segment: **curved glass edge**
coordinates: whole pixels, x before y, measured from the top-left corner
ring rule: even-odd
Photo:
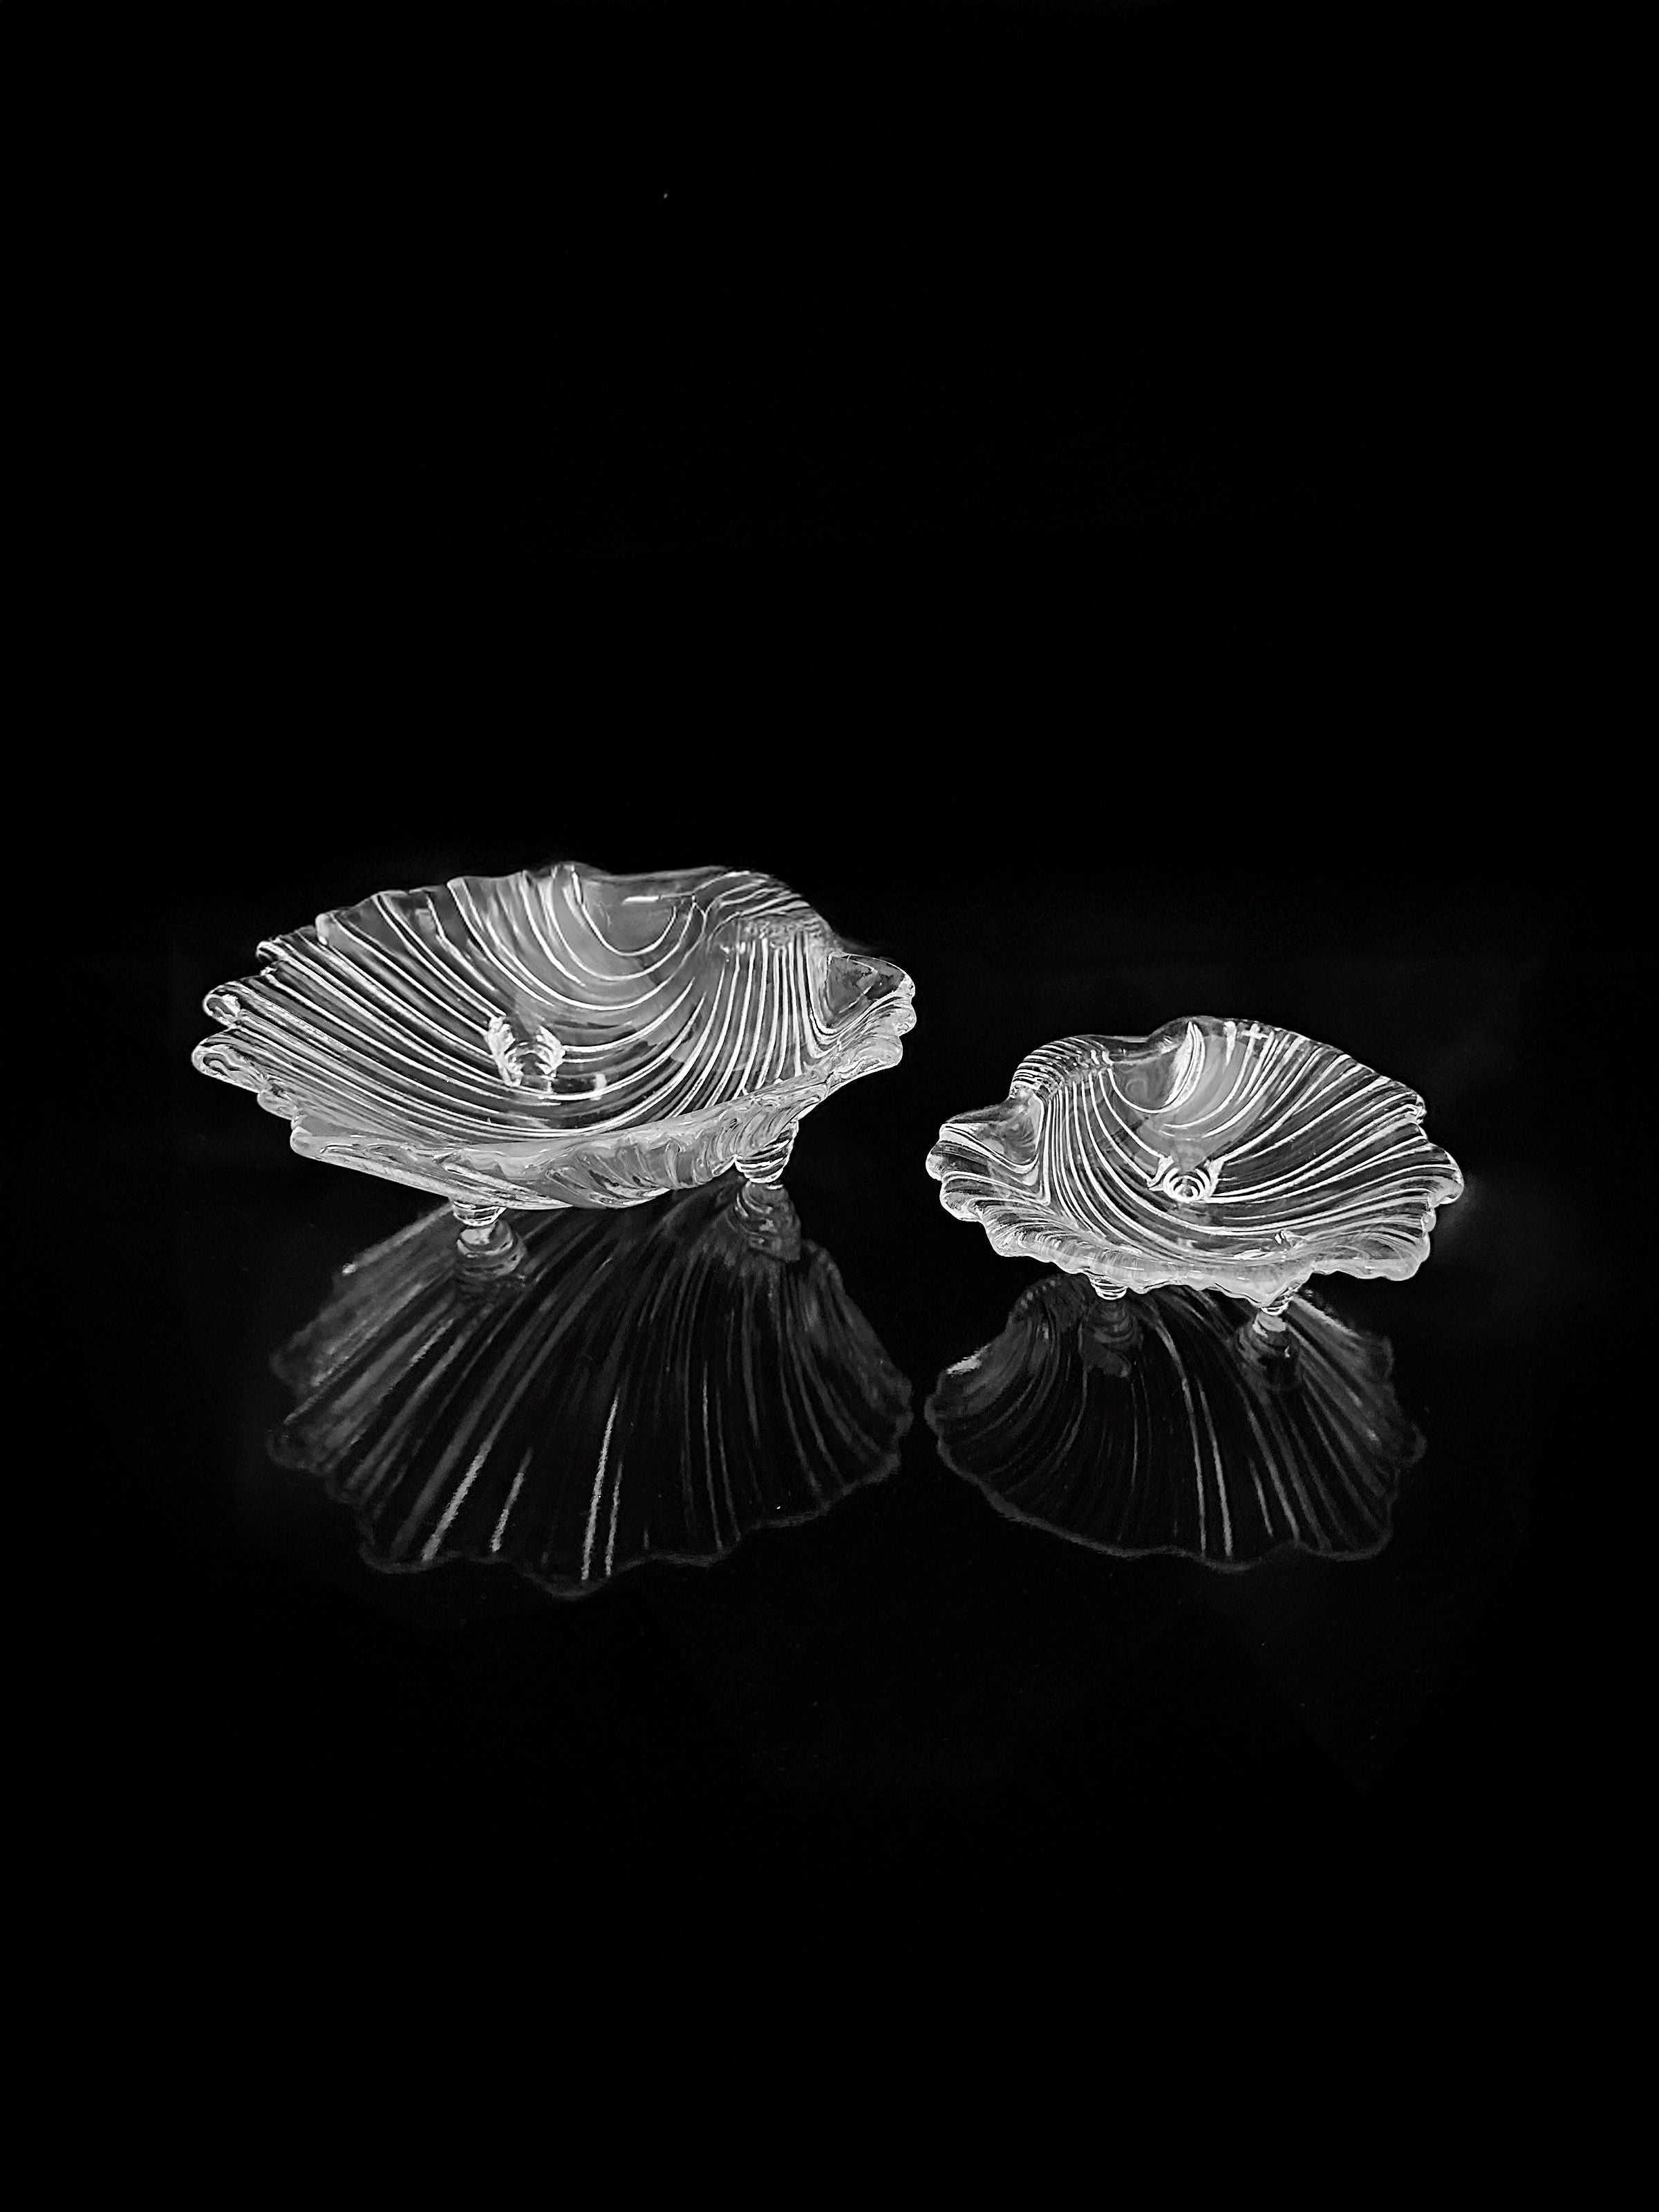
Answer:
[[[442,938],[428,910],[438,892],[381,893],[261,946],[272,965],[210,993],[204,1005],[222,1030],[191,1052],[197,1071],[253,1093],[263,1109],[291,1122],[290,1145],[301,1156],[356,1169],[464,1202],[515,1206],[628,1206],[706,1182],[757,1156],[786,1154],[801,1118],[845,1084],[900,1063],[902,1037],[915,1026],[914,982],[901,969],[845,944],[799,896],[769,878],[714,867],[635,877],[615,876],[568,860],[500,879],[460,878],[441,888],[455,912],[451,923],[483,937],[508,890],[524,899],[556,885],[586,925],[596,886],[609,898],[603,950],[623,969],[659,954],[662,937],[634,946],[627,939],[630,908],[643,898],[690,914],[711,897],[744,944],[806,939],[815,1007],[793,1010],[763,987],[753,1018],[781,1044],[793,1020],[804,1024],[792,1073],[757,1080],[753,1090],[689,1110],[550,1129],[521,1108],[550,1094],[568,1052],[544,1025],[528,1042],[498,1013],[466,1047],[477,1064],[463,1072],[474,1113],[507,1114],[514,1127],[456,1128],[441,1137],[410,1125],[394,1091],[331,1067],[328,1033],[305,1017],[306,994],[325,988],[315,972],[368,916],[417,947]],[[380,1027],[404,1019],[397,981],[378,970],[369,988]],[[426,1049],[417,1022],[410,1032],[416,1059]],[[443,1072],[452,1079],[457,1064],[453,1049]]]
[[[1329,1046],[1268,1025],[1186,1016],[1142,1038],[1066,1037],[1025,1056],[1003,1102],[951,1117],[926,1159],[946,1212],[982,1229],[1000,1255],[1037,1259],[1118,1293],[1184,1285],[1275,1304],[1320,1273],[1406,1280],[1428,1259],[1437,1208],[1462,1196],[1464,1179],[1455,1161],[1422,1132],[1422,1097]],[[1257,1183],[1256,1200],[1273,1200],[1261,1219],[1241,1227],[1237,1194],[1218,1196],[1221,1166],[1240,1158],[1238,1124],[1267,1115],[1266,1089],[1240,1112],[1237,1077],[1232,1096],[1205,1099],[1220,1086],[1201,1067],[1202,1048],[1220,1037],[1230,1057],[1238,1038],[1282,1059],[1300,1056],[1340,1073],[1352,1095],[1344,1118],[1321,1095],[1305,1114],[1309,1134],[1299,1161]],[[1319,1179],[1346,1153],[1349,1186],[1325,1200],[1329,1218],[1318,1219]],[[1220,1133],[1194,1135],[1207,1102]],[[1271,1099],[1280,1144],[1287,1121],[1282,1097]],[[1087,1088],[1109,1085],[1109,1108],[1090,1102]]]

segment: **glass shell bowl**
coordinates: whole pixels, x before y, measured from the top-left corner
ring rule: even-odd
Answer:
[[[1313,1273],[1407,1279],[1427,1256],[1436,1208],[1460,1196],[1463,1181],[1455,1161],[1423,1134],[1424,1100],[1331,1046],[1258,1021],[1187,1016],[1142,1038],[1079,1035],[1043,1046],[1020,1063],[1004,1103],[947,1120],[926,1163],[951,1215],[981,1225],[1000,1254],[1037,1258],[1088,1278],[1103,1297],[1179,1285],[1226,1292],[1274,1314]]]
[[[710,866],[667,873],[622,876],[565,860],[497,878],[463,877],[435,888],[385,891],[259,945],[265,967],[209,994],[204,1009],[222,1027],[191,1055],[198,1071],[255,1092],[261,1107],[289,1121],[294,1150],[447,1197],[482,1253],[504,1208],[627,1206],[710,1181],[734,1165],[751,1182],[776,1182],[803,1114],[854,1078],[896,1065],[914,1022],[912,980],[895,964],[854,951],[794,892],[766,875]]]

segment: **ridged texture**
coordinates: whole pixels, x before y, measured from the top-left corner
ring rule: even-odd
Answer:
[[[1279,1349],[1257,1352],[1242,1330],[1251,1310],[1214,1292],[1170,1288],[1106,1304],[1076,1279],[1051,1276],[1021,1295],[996,1341],[942,1374],[924,1411],[948,1465],[980,1487],[1000,1510],[1079,1542],[1120,1554],[1177,1552],[1221,1567],[1243,1567],[1289,1547],[1340,1558],[1369,1556],[1385,1544],[1401,1478],[1424,1448],[1391,1389],[1392,1349],[1386,1340],[1352,1328],[1305,1296],[1291,1302]]]
[[[1463,1186],[1455,1162],[1422,1134],[1423,1099],[1330,1046],[1257,1022],[1186,1017],[1142,1039],[1076,1036],[1042,1048],[1021,1062],[1005,1103],[947,1121],[927,1163],[947,1212],[983,1226],[998,1252],[1036,1257],[1112,1285],[1144,1291],[1172,1282],[1215,1288],[1268,1304],[1321,1271],[1406,1279],[1427,1258],[1435,1207],[1456,1199]]]
[[[512,1277],[476,1286],[457,1272],[453,1219],[440,1210],[348,1266],[326,1307],[274,1363],[299,1401],[271,1443],[276,1458],[317,1477],[357,1516],[366,1558],[383,1570],[416,1569],[453,1559],[507,1563],[551,1589],[580,1593],[646,1559],[710,1562],[756,1528],[812,1518],[891,1469],[909,1419],[910,1394],[823,1251],[803,1241],[787,1195],[730,1179],[638,1211],[540,1215],[520,1225],[524,1254]]]
[[[385,892],[261,945],[262,971],[209,994],[204,1006],[227,1033],[204,1041],[192,1056],[199,1071],[255,1091],[262,1106],[292,1121],[295,1150],[460,1199],[519,1206],[626,1204],[708,1180],[739,1158],[787,1141],[801,1115],[846,1081],[900,1060],[915,987],[896,966],[853,952],[795,893],[765,876],[714,868],[622,878],[568,862],[496,879],[463,878],[432,890]]]

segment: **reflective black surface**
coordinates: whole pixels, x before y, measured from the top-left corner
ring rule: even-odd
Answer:
[[[447,1204],[346,1263],[327,1304],[272,1363],[297,1400],[269,1444],[272,1458],[318,1480],[356,1516],[367,1562],[387,1572],[421,1571],[456,1560],[507,1565],[551,1593],[587,1594],[632,1565],[714,1563],[750,1533],[814,1518],[896,1466],[911,1393],[842,1288],[832,1260],[803,1241],[788,1194],[727,1174],[702,1188],[626,1210],[521,1213],[507,1249],[483,1267],[459,1250],[454,1216]]]
[[[1486,453],[1462,186],[1474,64],[1402,22],[1344,60],[1312,16],[1181,9],[955,10],[889,9],[788,59],[784,9],[699,40],[645,10],[553,11],[581,33],[423,21],[309,141],[312,186],[269,195],[233,261],[273,337],[223,404],[195,577],[122,662],[144,726],[52,830],[80,872],[62,987],[88,1042],[63,1101],[55,1231],[33,1255],[63,1325],[46,1458],[60,1534],[44,1568],[93,1685],[70,1755],[94,1778],[102,1910],[129,1925],[405,1949],[438,1941],[583,1971],[647,1948],[697,1990],[757,1962],[805,1986],[831,1965],[966,1987],[1000,1959],[1096,1974],[1129,1953],[1304,1946],[1386,1981],[1393,1929],[1516,1949],[1613,1836],[1628,1760],[1602,1755],[1635,1630],[1602,1590],[1642,1457],[1611,1428],[1625,1385],[1607,1195],[1630,1203],[1630,1123],[1598,1103],[1626,988],[1607,789],[1566,757],[1579,703],[1525,594],[1562,556]],[[328,1309],[341,1267],[421,1219],[420,1194],[293,1157],[280,1123],[189,1069],[206,988],[246,969],[259,938],[373,892],[564,855],[622,871],[719,862],[768,870],[917,982],[904,1062],[807,1116],[786,1181],[800,1231],[912,1396],[896,1468],[697,1566],[639,1559],[576,1605],[471,1557],[390,1575],[362,1556],[351,1444],[267,1449],[296,1402],[270,1363]],[[995,1095],[1034,1044],[1078,1030],[1137,1035],[1186,1012],[1254,1017],[1326,1040],[1417,1090],[1468,1182],[1414,1281],[1324,1285],[1345,1326],[1391,1345],[1399,1422],[1425,1437],[1370,1558],[1279,1553],[1232,1576],[1189,1557],[1118,1558],[1007,1516],[942,1461],[921,1406],[1042,1278],[944,1214],[921,1164],[946,1115]],[[580,1408],[581,1510],[559,1557],[580,1571],[611,1389]],[[629,1316],[585,1356],[680,1387]],[[390,1548],[443,1519],[420,1474]]]
[[[1346,1324],[1320,1293],[1300,1293],[1271,1334],[1245,1301],[1176,1287],[1102,1302],[1087,1279],[1052,1272],[1018,1299],[999,1338],[945,1370],[925,1409],[947,1462],[1015,1516],[1124,1558],[1172,1552],[1240,1571],[1289,1547],[1331,1558],[1369,1558],[1385,1545],[1399,1480],[1425,1449],[1389,1384],[1394,1356],[1388,1340]]]
[[[702,1931],[711,1896],[734,1929],[813,1899],[810,1927],[935,1944],[970,1909],[988,1941],[1048,1941],[1037,1877],[1178,1888],[1218,1851],[1272,1897],[1291,1873],[1304,1900],[1363,1879],[1396,1899],[1444,1881],[1444,1854],[1532,1851],[1565,1803],[1588,1802],[1583,1717],[1568,1697],[1597,1559],[1583,1532],[1583,1380],[1602,1323],[1591,1235],[1523,1091],[1563,982],[1514,907],[1483,950],[1421,951],[1426,903],[1392,924],[1411,951],[1307,958],[1243,889],[1188,905],[1186,927],[1217,933],[1204,969],[1156,957],[1167,909],[1073,890],[1062,908],[1065,943],[1101,957],[1048,965],[1055,925],[1041,898],[882,895],[850,878],[831,917],[890,948],[918,975],[920,1021],[902,1068],[810,1117],[787,1178],[806,1259],[764,1259],[762,1273],[823,1284],[890,1363],[860,1467],[878,1473],[908,1384],[919,1407],[943,1370],[1000,1335],[1015,1298],[1053,1280],[945,1217],[921,1164],[941,1115],[1043,1026],[1133,1024],[1147,1007],[1236,1004],[1344,1041],[1424,1088],[1470,1182],[1412,1283],[1321,1286],[1352,1328],[1392,1344],[1399,1423],[1427,1440],[1399,1488],[1389,1541],[1370,1559],[1282,1553],[1229,1577],[1194,1559],[1108,1557],[1003,1515],[943,1462],[925,1423],[908,1426],[896,1471],[797,1525],[759,1529],[713,1565],[637,1563],[576,1607],[467,1557],[390,1576],[362,1555],[359,1517],[321,1480],[384,1467],[330,1399],[329,1351],[355,1334],[356,1389],[384,1314],[342,1314],[336,1271],[387,1237],[381,1272],[433,1241],[422,1195],[295,1158],[279,1125],[188,1070],[196,999],[244,927],[240,913],[200,908],[170,921],[169,975],[133,964],[121,987],[167,1045],[123,1141],[126,1200],[88,1213],[81,1311],[100,1316],[78,1418],[121,1474],[93,1545],[122,1596],[101,1711],[158,1837],[212,1834],[216,1867],[264,1865],[331,1913],[346,1908],[329,1865],[390,1853],[409,1881],[531,1850],[597,1896],[646,1884],[651,1925]],[[619,1285],[629,1325],[593,1343],[538,1418],[580,1468],[565,1481],[564,1575],[577,1580],[614,1378],[632,1373],[644,1408],[687,1405],[681,1370],[651,1335],[650,1301],[675,1302],[659,1267]],[[393,1468],[391,1519],[359,1497],[372,1552],[430,1540],[455,1495],[453,1443],[385,1369],[381,1429],[427,1458]],[[621,1240],[648,1256],[672,1209],[530,1224],[531,1252]],[[768,1462],[750,1438],[754,1479],[799,1504],[799,1461]],[[774,1358],[796,1325],[760,1289]],[[444,1272],[412,1293],[456,1317]],[[720,1191],[679,1202],[720,1230]],[[454,1520],[439,1548],[487,1552]],[[511,1334],[479,1366],[487,1402]],[[267,901],[289,912],[294,891],[273,874]]]

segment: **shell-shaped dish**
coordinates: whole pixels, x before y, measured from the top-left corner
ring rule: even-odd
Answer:
[[[294,1150],[471,1203],[520,1207],[630,1205],[754,1161],[775,1175],[802,1115],[853,1078],[897,1064],[914,1018],[912,981],[893,963],[855,952],[795,893],[765,875],[714,867],[624,877],[568,861],[498,878],[460,878],[436,888],[382,893],[260,945],[261,972],[210,993],[204,1008],[223,1028],[192,1054],[199,1071],[254,1091],[265,1109],[291,1120]]]
[[[1020,1063],[1005,1103],[947,1121],[927,1163],[948,1212],[981,1225],[1000,1254],[1042,1259],[1110,1289],[1144,1291],[1174,1284],[1218,1290],[1268,1306],[1320,1272],[1405,1279],[1427,1258],[1436,1207],[1457,1199],[1464,1186],[1455,1162],[1423,1134],[1424,1100],[1330,1046],[1260,1022],[1188,1016],[1143,1038],[1079,1035],[1044,1046]]]

